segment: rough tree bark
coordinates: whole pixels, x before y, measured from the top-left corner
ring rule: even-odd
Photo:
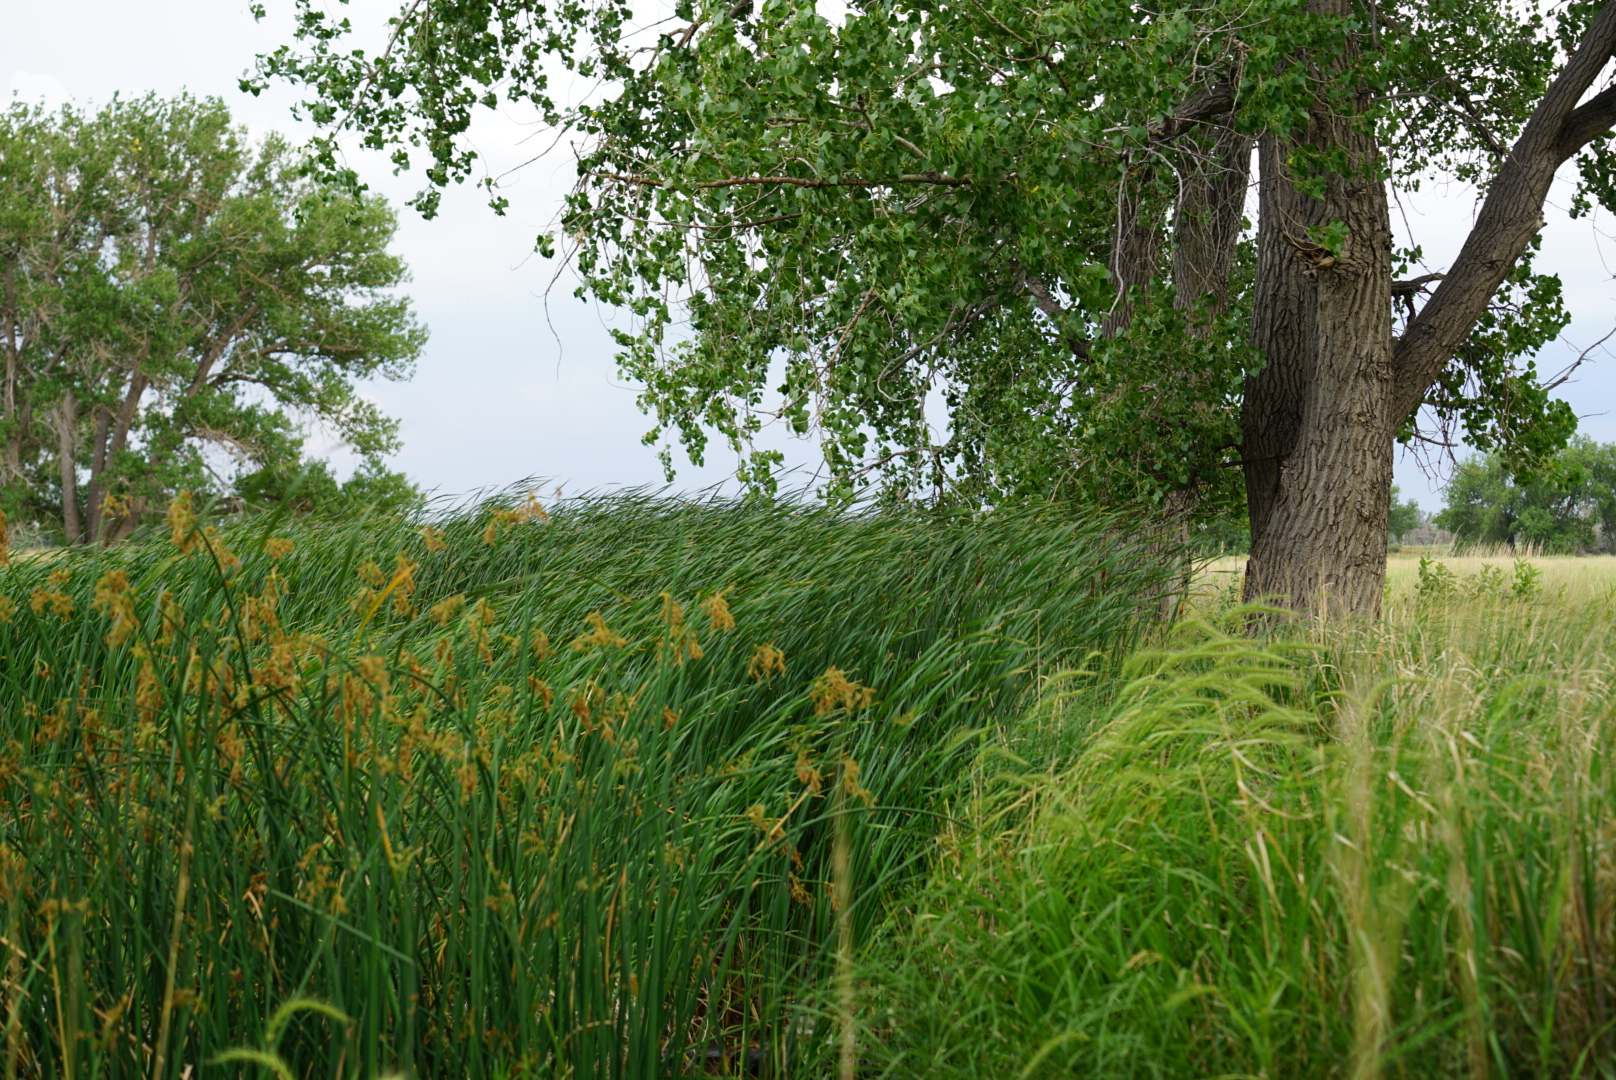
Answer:
[[[1385,183],[1378,179],[1378,149],[1371,139],[1322,107],[1314,110],[1304,139],[1317,147],[1344,149],[1350,169],[1328,178],[1323,200],[1304,199],[1284,175],[1285,142],[1273,135],[1263,139],[1259,278],[1253,342],[1266,353],[1266,366],[1247,381],[1242,423],[1253,544],[1245,582],[1248,599],[1277,598],[1300,612],[1327,618],[1379,615],[1385,573],[1387,516],[1395,431],[1418,406],[1543,222],[1542,206],[1557,167],[1616,124],[1616,87],[1576,105],[1616,50],[1616,0],[1607,0],[1577,50],[1545,95],[1491,185],[1477,222],[1446,278],[1397,342],[1391,338],[1390,236]],[[1349,233],[1341,251],[1327,251],[1308,240],[1308,225],[1343,221]],[[1309,9],[1324,15],[1350,15],[1344,0],[1313,0]]]
[[[69,545],[77,543],[81,535],[81,523],[77,482],[77,437],[78,415],[77,404],[73,391],[67,390],[58,406],[58,432],[59,438],[58,457],[65,542]]]
[[[1212,134],[1186,146],[1180,171],[1180,194],[1174,217],[1173,277],[1176,306],[1187,311],[1204,302],[1206,314],[1220,314],[1227,306],[1232,268],[1240,237],[1251,167],[1252,139],[1228,127],[1217,127]],[[1204,333],[1203,327],[1193,327],[1191,332]]]
[[[1101,337],[1112,338],[1123,333],[1131,321],[1133,312],[1132,290],[1144,287],[1157,276],[1163,242],[1164,209],[1151,201],[1149,190],[1150,166],[1129,171],[1124,177],[1118,193],[1117,223],[1114,230],[1109,269],[1116,298],[1111,309],[1100,324]]]
[[[1305,267],[1284,235],[1305,235],[1317,219],[1316,204],[1299,192],[1283,172],[1291,144],[1272,133],[1259,140],[1259,214],[1258,263],[1253,310],[1253,345],[1263,356],[1263,366],[1247,378],[1241,412],[1242,456],[1251,537],[1254,544],[1267,527],[1278,495],[1281,466],[1296,445],[1305,393],[1311,377],[1310,343],[1316,336],[1312,325],[1311,284],[1303,274]]]
[[[93,434],[90,476],[87,488],[86,513],[89,524],[81,542],[110,544],[117,540],[119,515],[107,514],[107,497],[110,493],[106,480],[106,471],[114,465],[119,454],[126,448],[129,434],[137,414],[140,402],[149,381],[141,364],[137,363],[130,375],[130,382],[116,412],[104,405],[98,409]]]

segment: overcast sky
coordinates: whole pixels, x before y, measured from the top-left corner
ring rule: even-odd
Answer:
[[[367,391],[389,415],[401,418],[404,449],[393,463],[429,488],[457,494],[541,475],[569,490],[661,483],[655,450],[639,443],[650,422],[635,406],[636,389],[617,380],[607,328],[613,313],[574,299],[565,281],[543,299],[557,267],[530,254],[536,234],[546,230],[572,177],[571,156],[566,148],[512,175],[507,192],[513,205],[505,218],[495,217],[472,189],[450,192],[437,219],[427,223],[403,208],[397,248],[414,270],[410,294],[432,337],[412,382],[374,384]],[[271,19],[257,25],[243,0],[9,0],[0,42],[0,86],[31,100],[99,104],[115,93],[178,92],[220,96],[251,129],[302,133],[289,114],[296,95],[280,88],[255,99],[238,91],[237,81],[256,56],[286,41],[290,0],[268,0]],[[1555,194],[1539,268],[1560,273],[1575,322],[1540,360],[1540,369],[1552,374],[1616,326],[1616,250],[1607,219],[1571,222],[1562,211],[1571,187],[1562,183]],[[1394,211],[1394,225],[1410,224],[1433,270],[1443,269],[1462,241],[1476,205],[1472,191],[1432,187]],[[1602,351],[1562,391],[1583,419],[1582,430],[1602,441],[1616,441],[1616,421],[1607,404],[1616,390],[1616,361]],[[475,143],[497,172],[527,159],[550,139],[520,116],[488,114],[471,132]],[[1397,465],[1400,486],[1430,510],[1441,506],[1440,479],[1406,456]],[[417,186],[407,178],[393,178],[380,158],[354,160],[370,184],[401,203]],[[678,488],[704,487],[724,480],[734,468],[721,449],[702,470],[680,462]],[[355,0],[353,20],[379,26],[396,5],[390,0]],[[814,458],[808,446],[779,442],[794,463]]]

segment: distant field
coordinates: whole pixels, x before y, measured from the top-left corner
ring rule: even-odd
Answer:
[[[1616,555],[1569,556],[1524,554],[1518,556],[1507,554],[1454,556],[1446,549],[1406,549],[1388,554],[1388,581],[1393,604],[1409,598],[1416,585],[1418,568],[1422,555],[1447,567],[1461,579],[1474,579],[1484,566],[1496,567],[1505,574],[1511,574],[1517,559],[1525,561],[1542,572],[1541,585],[1546,595],[1570,598],[1590,598],[1604,595],[1616,587]],[[1198,586],[1202,594],[1222,594],[1243,580],[1246,556],[1230,556],[1209,561],[1199,573]]]

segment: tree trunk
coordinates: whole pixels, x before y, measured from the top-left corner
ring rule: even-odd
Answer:
[[[1249,385],[1243,426],[1252,434],[1245,450],[1253,538],[1245,585],[1247,599],[1277,597],[1298,611],[1330,619],[1379,616],[1384,581],[1394,438],[1391,317],[1391,229],[1379,152],[1373,137],[1321,103],[1310,114],[1306,141],[1320,151],[1345,151],[1345,171],[1327,176],[1322,200],[1305,200],[1284,175],[1284,141],[1269,135],[1264,145],[1261,288],[1254,329],[1271,362]],[[1338,223],[1346,227],[1340,250],[1327,250],[1312,239],[1307,226]],[[1323,15],[1349,16],[1350,2],[1313,0],[1310,10]]]
[[[58,407],[59,441],[58,450],[63,522],[66,545],[74,545],[81,540],[82,530],[78,498],[76,464],[77,434],[77,403],[72,391],[67,390]]]
[[[1379,616],[1385,575],[1389,502],[1396,423],[1392,413],[1390,272],[1391,238],[1384,184],[1375,176],[1333,177],[1325,203],[1352,232],[1332,265],[1316,267],[1313,285],[1311,371],[1302,400],[1294,447],[1283,457],[1264,527],[1254,538],[1245,582],[1247,598],[1282,597],[1298,610],[1327,618]],[[1362,153],[1353,156],[1370,165]]]
[[[1180,170],[1180,196],[1175,212],[1173,266],[1175,306],[1188,312],[1205,302],[1204,314],[1213,315],[1223,312],[1227,304],[1235,252],[1239,242],[1250,175],[1252,138],[1221,126],[1213,137],[1185,147]],[[1203,333],[1202,328],[1192,326],[1192,332]]]
[[[1253,545],[1246,578],[1247,599],[1276,598],[1299,611],[1328,618],[1378,615],[1383,591],[1394,435],[1473,329],[1498,287],[1542,225],[1542,206],[1557,168],[1616,124],[1616,86],[1578,103],[1616,51],[1616,0],[1606,0],[1568,63],[1549,88],[1491,183],[1476,224],[1443,281],[1397,343],[1391,339],[1390,235],[1385,184],[1378,179],[1378,152],[1373,140],[1321,105],[1311,114],[1307,138],[1317,149],[1346,151],[1347,172],[1328,177],[1323,200],[1304,199],[1284,175],[1285,142],[1274,135],[1263,139],[1260,263],[1253,342],[1266,353],[1266,367],[1248,379],[1242,421]],[[1338,221],[1349,230],[1341,251],[1326,251],[1306,228]],[[1352,13],[1346,0],[1311,0],[1310,11],[1336,17]]]
[[[1101,321],[1101,337],[1114,338],[1126,331],[1133,313],[1132,290],[1145,287],[1157,276],[1163,239],[1164,212],[1151,200],[1148,188],[1152,170],[1147,167],[1125,171],[1118,193],[1117,221],[1114,231],[1109,270],[1116,296],[1111,309]]]
[[[1312,284],[1304,274],[1306,267],[1285,234],[1306,236],[1319,215],[1317,206],[1296,188],[1284,171],[1291,143],[1271,133],[1259,141],[1259,212],[1258,263],[1253,312],[1253,345],[1262,355],[1262,366],[1246,378],[1240,421],[1243,437],[1242,458],[1247,497],[1249,526],[1253,547],[1266,530],[1279,494],[1281,467],[1295,448],[1313,365],[1311,345],[1315,338]]]
[[[116,464],[118,455],[126,449],[129,435],[148,379],[138,365],[132,374],[130,383],[116,413],[106,405],[98,409],[93,439],[90,482],[87,489],[89,494],[87,509],[88,523],[86,541],[112,545],[129,532],[119,523],[125,515],[109,515],[106,511],[107,498],[111,493],[105,473]]]
[[[86,488],[86,508],[92,524],[90,541],[94,542],[102,540],[104,529],[104,508],[107,494],[104,482],[109,434],[112,422],[112,412],[106,405],[100,405],[95,411],[95,422],[92,437],[89,483]]]

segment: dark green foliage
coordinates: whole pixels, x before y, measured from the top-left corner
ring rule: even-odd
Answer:
[[[277,464],[237,477],[231,487],[249,508],[268,509],[284,508],[294,513],[328,519],[352,518],[368,512],[385,514],[410,513],[424,509],[426,497],[404,474],[388,470],[375,461],[364,461],[348,480],[339,483],[324,460],[303,460]]]
[[[1460,545],[1529,545],[1547,552],[1572,553],[1609,549],[1616,534],[1616,445],[1599,443],[1579,437],[1541,469],[1530,473],[1514,471],[1500,453],[1476,457],[1460,464],[1446,491],[1447,507],[1434,518],[1438,525],[1453,532]]]
[[[833,19],[805,0],[689,0],[641,32],[623,0],[543,6],[520,0],[401,5],[381,51],[364,49],[343,4],[295,0],[296,41],[262,58],[248,90],[282,78],[306,89],[308,115],[323,126],[319,161],[329,176],[358,183],[334,153],[345,128],[407,168],[424,156],[422,211],[479,168],[466,132],[476,111],[516,103],[579,133],[578,180],[558,234],[538,237],[537,250],[572,257],[585,294],[631,310],[637,322],[618,334],[622,371],[639,384],[670,468],[675,441],[698,463],[714,439],[744,455],[743,478],[767,490],[780,455],[754,445],[766,422],[819,438],[838,497],[878,481],[892,499],[955,496],[968,507],[1033,493],[1121,503],[1187,503],[1213,517],[1240,500],[1237,414],[1244,376],[1263,361],[1248,346],[1255,260],[1248,246],[1235,261],[1221,314],[1178,304],[1165,256],[1138,296],[1117,297],[1109,267],[1125,205],[1163,242],[1203,124],[1169,136],[1163,119],[1200,93],[1228,91],[1235,107],[1213,119],[1247,134],[1295,135],[1312,108],[1348,110],[1379,139],[1391,180],[1414,187],[1433,170],[1484,186],[1593,9],[1477,0],[1377,4],[1368,20],[1316,16],[1296,0],[1153,5],[1007,0],[973,3],[855,2]],[[1522,262],[1427,397],[1443,421],[1528,462],[1563,446],[1572,419],[1524,360],[1565,324],[1558,282]],[[1302,147],[1286,163],[1312,195],[1344,161]],[[569,68],[605,84],[583,104],[564,101],[549,76]],[[1101,332],[1124,298],[1134,305],[1125,333]],[[1588,150],[1584,176],[1605,175],[1605,144]],[[1340,247],[1340,221],[1313,240]],[[1398,274],[1422,275],[1417,249]],[[1334,58],[1321,66],[1293,63],[1298,55]]]
[[[672,1077],[712,1053],[760,1053],[767,1067],[823,1076],[822,997],[831,920],[827,834],[836,790],[849,801],[860,940],[919,871],[937,827],[937,802],[995,722],[1020,710],[1041,671],[1123,646],[1164,573],[1159,545],[1118,535],[1105,520],[1028,510],[952,520],[924,514],[855,514],[762,504],[672,503],[630,496],[540,506],[501,499],[419,529],[396,516],[277,526],[277,514],[216,533],[175,505],[172,535],[109,551],[18,558],[0,573],[0,918],[15,957],[6,1002],[23,1002],[6,1051],[24,1075],[178,1078],[232,1047],[272,1048],[297,1076]],[[330,1008],[321,1016],[289,1004],[312,996]],[[252,1075],[239,1061],[207,1075]]]

